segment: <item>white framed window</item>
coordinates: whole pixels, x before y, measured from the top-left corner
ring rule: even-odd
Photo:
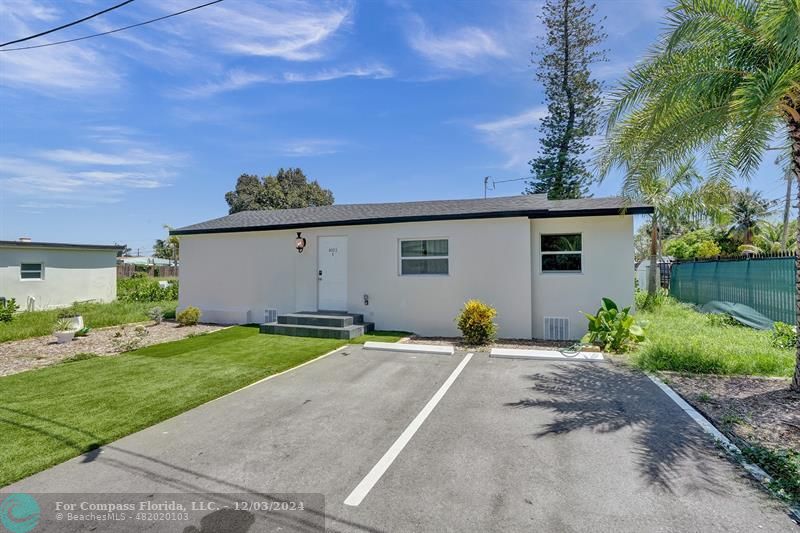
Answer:
[[[20,263],[20,280],[42,280],[43,276],[44,268],[42,263]]]
[[[578,233],[572,233],[568,234],[540,234],[541,272],[556,272],[577,273],[582,272],[582,234]]]
[[[400,244],[400,276],[419,275],[449,275],[449,244],[448,239],[401,239]]]

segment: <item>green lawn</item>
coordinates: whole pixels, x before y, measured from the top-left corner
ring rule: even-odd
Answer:
[[[0,487],[180,413],[270,375],[298,365],[345,344],[342,340],[291,337],[259,334],[257,327],[239,326],[213,333],[148,347],[117,356],[90,358],[0,378]],[[392,332],[376,332],[353,341],[379,340],[391,341],[403,336]]]
[[[86,325],[91,328],[99,328],[147,320],[147,311],[154,307],[159,307],[165,312],[174,312],[177,305],[177,301],[149,302],[122,302],[116,301],[111,303],[81,303],[73,306],[83,317]],[[25,312],[16,314],[13,321],[9,323],[0,323],[0,342],[36,337],[50,334],[56,321],[59,310],[48,310],[46,311]]]
[[[690,306],[668,299],[653,311],[640,311],[637,317],[649,321],[646,328],[647,340],[632,355],[632,359],[639,367],[650,371],[663,370],[707,374],[736,374],[789,377],[794,371],[795,357],[793,350],[774,348],[770,342],[770,333],[741,326],[715,325],[704,315],[693,310]]]

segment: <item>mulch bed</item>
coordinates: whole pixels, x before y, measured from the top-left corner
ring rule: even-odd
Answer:
[[[192,334],[208,333],[220,329],[224,326],[204,324],[183,327],[173,321],[165,321],[160,324],[131,324],[91,330],[88,336],[76,338],[69,343],[57,344],[53,335],[0,343],[0,377],[55,364],[67,358],[83,353],[90,353],[102,356],[114,355],[130,349],[182,339]],[[146,334],[138,335],[136,331],[137,326],[143,327]]]
[[[735,440],[757,443],[774,450],[790,448],[800,451],[800,395],[789,390],[789,379],[736,376],[684,375],[676,373],[662,372],[670,386],[722,431]]]
[[[427,337],[413,336],[400,342],[404,343],[417,344],[452,345],[457,349],[474,351],[487,352],[494,348],[529,349],[552,350],[557,350],[569,347],[573,345],[574,341],[563,342],[532,339],[499,339],[491,344],[480,346],[475,346],[464,343],[462,337]]]

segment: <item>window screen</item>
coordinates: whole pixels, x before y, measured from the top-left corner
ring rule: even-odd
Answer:
[[[435,239],[431,240],[403,240],[400,244],[400,275],[422,275],[426,274],[445,275],[449,274],[449,244],[447,239]]]

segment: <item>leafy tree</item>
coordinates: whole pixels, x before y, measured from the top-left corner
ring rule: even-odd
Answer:
[[[797,248],[797,242],[794,237],[788,238],[786,243],[783,241],[784,235],[789,234],[796,235],[796,221],[791,221],[786,228],[782,222],[772,223],[765,220],[758,224],[754,233],[754,244],[761,252],[772,253],[783,251],[795,251]]]
[[[744,245],[752,245],[754,233],[760,223],[764,222],[764,219],[770,215],[772,206],[771,202],[763,198],[760,192],[746,189],[734,191],[731,204],[729,210],[733,223],[729,230],[731,234],[739,238]]]
[[[668,167],[701,149],[708,149],[714,174],[728,178],[737,172],[749,177],[758,166],[774,138],[784,138],[791,147],[791,170],[800,183],[800,21],[800,3],[796,0],[676,0],[668,14],[666,31],[645,60],[632,69],[612,96],[608,122],[608,137],[602,151],[601,167],[604,172],[620,164],[629,176],[645,166]],[[792,384],[794,390],[800,391],[800,347],[798,343],[797,369]],[[798,254],[797,283],[797,317],[800,322],[800,258]]]
[[[594,21],[596,8],[594,4],[587,5],[584,0],[546,0],[540,18],[548,30],[539,49],[537,78],[544,86],[548,114],[541,122],[541,137],[539,153],[530,163],[533,177],[526,189],[526,193],[547,193],[550,199],[579,198],[586,195],[593,178],[582,156],[589,150],[588,139],[596,133],[600,103],[601,84],[590,76],[589,66],[593,63],[605,60],[605,52],[596,47],[607,37]]]
[[[153,256],[158,258],[169,259],[173,264],[177,266],[179,257],[179,248],[180,246],[179,237],[174,235],[168,235],[166,239],[156,239],[153,248]],[[165,224],[163,226],[168,232],[172,230],[171,226]]]
[[[262,210],[296,208],[331,205],[334,203],[334,196],[330,190],[322,188],[317,181],[309,181],[300,168],[292,168],[286,169],[280,168],[275,176],[269,175],[262,179],[255,175],[243,174],[237,180],[235,190],[226,193],[225,198],[229,206],[229,214],[249,210]]]
[[[681,236],[667,241],[664,245],[664,250],[666,254],[681,260],[699,259],[712,257],[722,254],[722,249],[716,241],[714,233],[709,229],[702,229],[687,233]]]
[[[675,227],[690,221],[705,217],[717,217],[729,194],[727,183],[716,181],[704,181],[696,169],[694,159],[690,158],[664,174],[653,172],[631,174],[625,182],[622,196],[632,201],[640,201],[655,207],[650,222],[650,263],[647,292],[654,297],[657,290],[657,258],[659,254],[661,230],[663,223]]]

